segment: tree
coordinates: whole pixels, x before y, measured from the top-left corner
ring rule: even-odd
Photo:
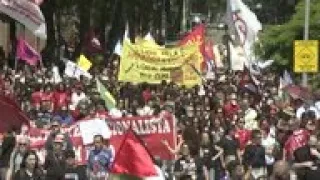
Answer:
[[[301,0],[296,7],[296,12],[291,18],[288,22],[281,25],[271,25],[264,28],[264,32],[261,33],[260,40],[261,44],[256,48],[262,59],[274,59],[277,66],[279,70],[284,68],[288,69],[292,69],[293,65],[293,46],[294,40],[302,40],[304,32],[304,14],[305,10],[304,1]],[[320,1],[316,0],[311,0],[310,15],[310,28],[309,39],[316,40],[320,40]]]

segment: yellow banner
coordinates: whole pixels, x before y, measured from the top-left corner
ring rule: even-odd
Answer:
[[[296,40],[294,43],[294,72],[298,73],[309,72],[318,72],[318,51],[319,47],[318,42],[317,40],[307,40],[309,41],[303,40]]]
[[[158,46],[153,45],[147,46],[147,43],[132,44],[126,41],[124,41],[122,54],[120,64],[120,68],[117,80],[127,82],[140,83],[145,82],[153,84],[157,84],[164,80],[168,82],[172,81],[178,84],[183,85],[190,87],[201,83],[201,78],[198,72],[200,72],[200,65],[202,61],[202,56],[200,52],[197,44],[193,44],[181,47],[171,48],[165,48]]]

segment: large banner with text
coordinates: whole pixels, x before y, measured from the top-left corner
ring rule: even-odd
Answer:
[[[111,135],[110,142],[115,148],[117,153],[125,134],[126,130],[131,127],[141,138],[152,155],[160,157],[162,159],[169,160],[174,159],[174,157],[162,142],[167,141],[170,146],[171,147],[175,148],[176,135],[174,115],[165,112],[157,116],[134,117],[114,118],[106,120],[107,128],[100,128],[104,125],[96,122],[100,120],[85,120],[78,122],[71,126],[63,129],[63,132],[68,133],[71,138],[75,151],[78,164],[86,164],[87,157],[92,145],[83,142],[89,137],[83,137],[92,134],[90,133],[83,134],[81,131],[81,123],[87,123],[84,125],[88,127],[90,121],[94,122],[90,126],[86,131],[90,130],[94,133],[95,132],[104,135],[105,133]],[[31,128],[29,133],[31,142],[31,148],[37,150],[37,151],[42,163],[45,157],[46,152],[44,147],[46,140],[50,133],[51,130],[35,128]],[[103,131],[109,131],[107,132],[102,132]]]
[[[202,56],[199,50],[199,46],[195,43],[186,45],[182,47],[168,48],[157,46],[139,43],[133,44],[128,41],[124,41],[120,64],[120,68],[118,76],[118,80],[126,82],[141,83],[145,82],[153,84],[157,84],[164,80],[168,82],[174,82],[180,85],[186,85],[187,87],[191,87],[197,85],[201,83],[200,70],[200,65],[202,61]]]

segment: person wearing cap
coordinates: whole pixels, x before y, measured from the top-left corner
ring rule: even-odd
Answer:
[[[51,132],[46,141],[45,145],[45,149],[48,151],[52,151],[53,149],[53,141],[56,135],[59,134],[63,134],[65,142],[64,140],[63,150],[64,149],[69,149],[67,150],[73,149],[73,145],[70,136],[66,133],[62,133],[61,130],[61,125],[59,121],[55,119],[53,119],[51,125]]]
[[[75,153],[74,150],[66,150],[65,153],[66,164],[66,168],[64,174],[64,180],[87,180],[86,169],[82,166],[78,166],[76,163],[75,157]]]
[[[88,168],[89,176],[91,180],[99,180],[104,179],[109,176],[108,175],[109,168],[110,168],[113,162],[115,156],[115,152],[113,146],[109,144],[109,139],[105,140],[102,135],[95,135],[94,138],[94,149],[91,150],[89,154],[88,161]]]
[[[63,148],[65,140],[65,138],[64,134],[63,134],[60,133],[56,134],[53,140],[53,147],[52,151],[48,151],[47,154],[45,158],[44,168],[46,171],[46,179],[49,180],[63,180],[64,178],[64,172],[66,165],[66,161],[64,152]]]
[[[16,146],[12,153],[11,154],[9,164],[9,168],[6,175],[6,180],[10,180],[12,179],[12,175],[18,171],[22,162],[22,160],[29,147],[30,142],[28,137],[24,136],[17,135],[16,138]]]

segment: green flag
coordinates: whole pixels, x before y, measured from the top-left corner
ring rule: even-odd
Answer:
[[[100,96],[105,102],[105,104],[108,110],[110,110],[116,107],[116,101],[113,96],[106,88],[97,78],[96,80],[97,88],[100,94]]]

